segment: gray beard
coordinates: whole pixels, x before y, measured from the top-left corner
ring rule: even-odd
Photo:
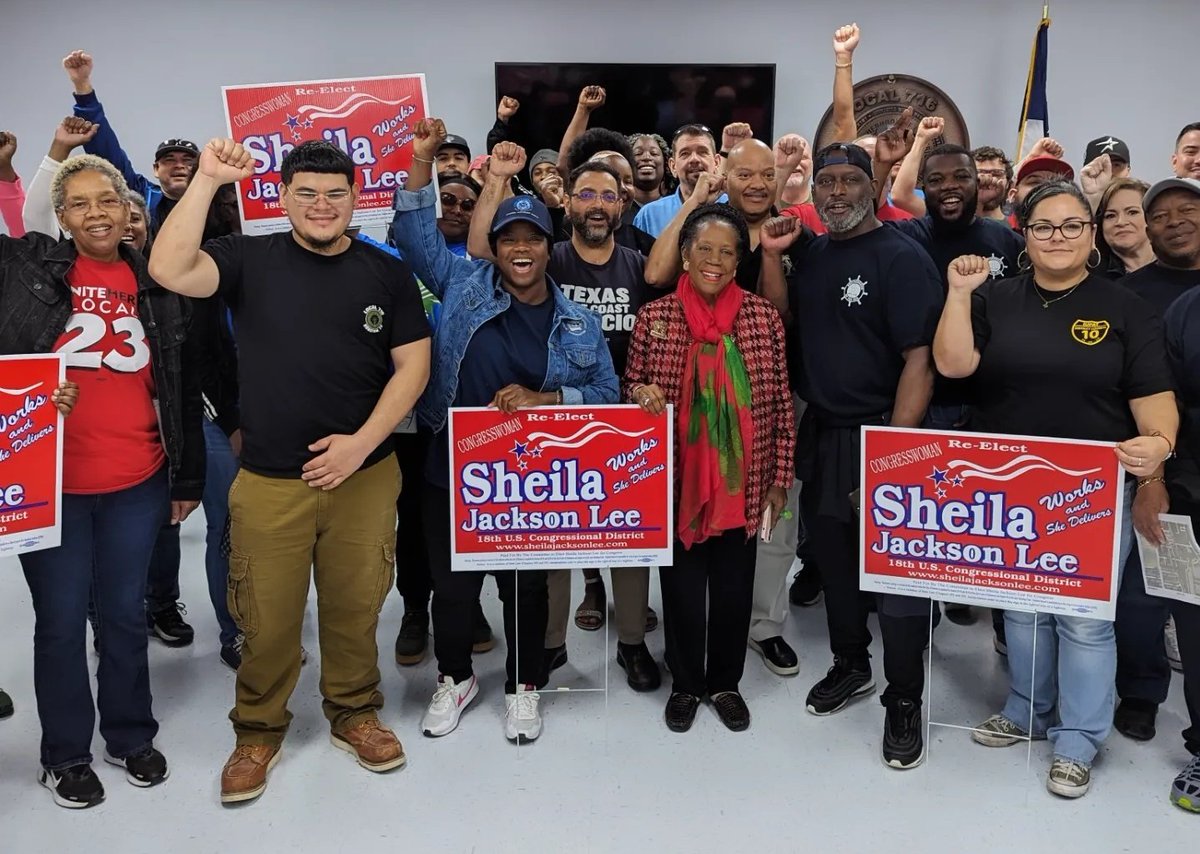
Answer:
[[[830,234],[840,234],[852,231],[859,225],[873,209],[873,203],[871,199],[865,199],[853,207],[846,213],[840,216],[829,215],[823,208],[818,208],[818,215]]]

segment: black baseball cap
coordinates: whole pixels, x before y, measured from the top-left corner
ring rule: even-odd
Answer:
[[[869,178],[873,178],[872,159],[863,148],[852,143],[833,143],[821,149],[814,159],[813,177],[814,177],[824,168],[831,165],[847,164],[858,168],[865,172]]]
[[[470,160],[471,156],[471,151],[466,139],[460,136],[452,134],[448,134],[443,142],[439,147],[439,149],[450,147],[462,150]]]
[[[1131,163],[1129,148],[1124,141],[1110,136],[1094,139],[1087,144],[1084,162],[1089,164],[1098,157],[1107,153],[1111,159],[1121,161],[1127,164]]]
[[[183,152],[199,158],[200,152],[198,146],[193,142],[185,139],[173,138],[162,141],[158,146],[155,153],[155,162],[165,155],[174,152]]]
[[[489,234],[494,235],[513,223],[522,221],[531,223],[541,231],[549,240],[553,241],[553,228],[549,211],[541,201],[530,196],[523,195],[508,198],[501,203],[493,219]]]

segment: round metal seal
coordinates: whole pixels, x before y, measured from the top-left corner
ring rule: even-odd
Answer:
[[[951,99],[941,89],[925,80],[909,75],[893,74],[873,77],[857,83],[854,88],[854,109],[858,136],[877,135],[890,127],[906,107],[913,107],[914,123],[927,116],[939,116],[945,120],[943,135],[935,139],[931,145],[950,143],[970,147],[968,131],[962,115]],[[833,139],[832,104],[824,113],[815,135],[814,151],[833,142],[846,141]]]

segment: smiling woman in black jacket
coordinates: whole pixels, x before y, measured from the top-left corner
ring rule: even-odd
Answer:
[[[204,458],[199,387],[185,345],[188,306],[183,299],[158,287],[149,277],[143,257],[121,242],[130,216],[129,191],[121,175],[107,162],[89,155],[65,161],[51,187],[53,205],[67,242],[34,231],[19,239],[0,237],[0,354],[65,353],[68,378],[79,385],[79,402],[63,434],[61,546],[20,556],[36,614],[34,679],[42,730],[40,779],[60,806],[77,808],[95,805],[105,794],[90,766],[95,715],[85,649],[88,591],[94,591],[100,627],[99,708],[106,760],[125,768],[130,783],[143,788],[164,781],[168,773],[166,760],[152,745],[158,727],[151,710],[144,601],[146,571],[156,535],[167,516],[181,522],[197,505],[203,489]]]

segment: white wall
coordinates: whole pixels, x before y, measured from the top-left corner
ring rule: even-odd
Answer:
[[[479,148],[494,117],[493,61],[777,62],[776,130],[811,134],[830,100],[833,29],[853,19],[865,29],[854,68],[857,79],[883,73],[910,73],[943,87],[966,117],[972,142],[1013,150],[1032,40],[1043,4],[1029,0],[802,2],[795,0],[557,0],[440,0],[418,4],[407,0],[202,0],[192,3],[167,0],[0,0],[0,126],[19,136],[18,172],[29,175],[48,146],[55,124],[72,109],[71,89],[59,61],[70,49],[85,48],[96,57],[95,86],[133,162],[148,172],[156,142],[169,136],[186,136],[201,142],[224,131],[220,85],[423,71],[427,74],[432,109]],[[1177,129],[1200,116],[1194,70],[1200,13],[1198,0],[1056,0],[1052,4],[1049,95],[1051,128],[1077,166],[1087,139],[1112,132],[1130,143],[1136,173],[1150,179],[1164,176]]]

